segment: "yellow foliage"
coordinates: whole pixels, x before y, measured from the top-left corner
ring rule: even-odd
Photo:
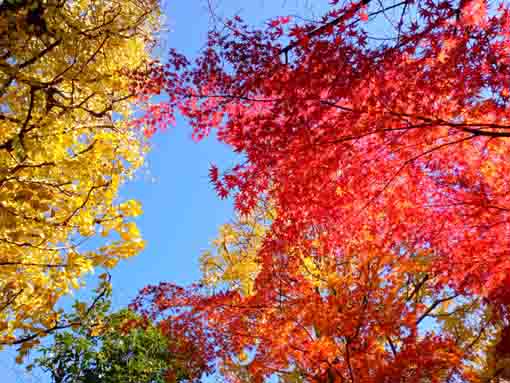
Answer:
[[[156,0],[28,0],[4,3],[0,17],[0,344],[11,344],[28,335],[43,333],[56,325],[58,318],[54,307],[59,298],[80,286],[81,276],[99,267],[113,267],[120,259],[134,256],[144,247],[137,226],[128,220],[142,212],[136,201],[118,202],[118,189],[143,163],[146,145],[140,134],[129,125],[132,96],[126,70],[138,68],[148,61],[153,32],[157,29],[159,11]],[[94,238],[94,248],[102,233],[108,235],[113,230],[120,239],[98,245],[98,250],[83,249],[88,240]]]
[[[208,286],[216,286],[224,283],[237,290],[244,295],[249,295],[253,293],[253,284],[260,267],[258,261],[258,252],[263,243],[264,237],[270,223],[275,217],[274,211],[266,206],[261,206],[250,215],[238,217],[234,223],[222,225],[219,230],[218,238],[213,241],[214,250],[204,252],[201,257],[201,267],[203,274],[202,282]]]

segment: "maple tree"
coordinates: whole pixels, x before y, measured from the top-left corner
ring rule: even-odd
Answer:
[[[379,382],[394,378],[400,381],[488,381],[501,374],[508,366],[508,359],[496,349],[507,342],[504,332],[506,322],[490,304],[480,296],[458,294],[442,284],[432,269],[433,253],[429,250],[411,254],[402,248],[397,255],[378,247],[368,232],[361,241],[349,241],[348,250],[341,258],[324,254],[321,242],[315,238],[310,247],[288,248],[260,259],[263,243],[269,238],[269,222],[275,218],[272,211],[263,213],[258,211],[220,228],[219,237],[213,243],[214,250],[202,256],[203,280],[185,289],[170,283],[145,287],[132,306],[146,317],[155,320],[171,334],[191,334],[194,342],[201,345],[199,355],[221,362],[219,370],[228,381],[250,382],[277,377],[280,382],[333,382],[340,381]]]
[[[405,0],[398,2],[333,0],[330,9],[319,22],[293,23],[288,16],[271,20],[265,28],[252,28],[239,17],[225,22],[224,28],[210,31],[206,48],[194,63],[172,50],[167,64],[154,63],[149,78],[135,74],[136,88],[146,98],[164,92],[170,99],[149,106],[139,123],[149,124],[145,133],[151,135],[178,111],[189,119],[195,139],[202,139],[214,128],[218,137],[246,159],[222,174],[213,166],[209,176],[221,198],[233,193],[236,209],[242,214],[249,214],[262,198],[271,200],[275,216],[250,258],[259,268],[251,288],[241,291],[223,274],[227,286],[217,291],[205,292],[199,283],[185,290],[168,283],[145,288],[133,306],[185,333],[190,327],[202,337],[203,347],[226,366],[235,364],[236,356],[243,352],[248,376],[256,381],[278,374],[284,379],[327,382],[387,382],[493,381],[507,377],[510,231],[509,200],[510,75],[510,11],[508,2],[490,4],[483,0]],[[231,252],[224,244],[212,264],[217,264]],[[229,244],[246,250],[233,236]],[[219,244],[226,243],[223,232]]]
[[[129,71],[142,68],[148,61],[158,26],[159,8],[157,1],[149,0],[102,1],[92,0],[7,0],[0,3],[0,345],[23,344],[23,348],[30,347],[42,336],[61,327],[62,312],[54,307],[61,297],[80,285],[80,277],[98,267],[112,268],[119,260],[137,254],[144,246],[135,223],[129,218],[141,214],[139,202],[118,200],[118,188],[142,165],[146,147],[142,135],[129,124],[134,99],[129,87]]]

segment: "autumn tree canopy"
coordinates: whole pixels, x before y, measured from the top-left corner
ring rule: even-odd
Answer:
[[[417,382],[488,381],[508,376],[508,332],[510,221],[509,180],[510,94],[510,8],[507,2],[421,0],[348,2],[335,0],[321,20],[306,22],[279,16],[262,28],[252,28],[239,17],[210,32],[206,48],[194,63],[172,50],[167,64],[153,63],[150,78],[138,74],[136,90],[146,97],[164,92],[170,99],[150,106],[140,123],[149,124],[146,133],[151,134],[178,111],[189,119],[196,139],[202,139],[214,128],[219,139],[243,155],[243,162],[221,173],[213,166],[209,176],[221,198],[232,194],[239,214],[249,214],[263,200],[271,201],[274,220],[262,231],[254,262],[259,270],[251,288],[241,291],[233,284],[209,292],[198,284],[186,290],[167,283],[145,288],[133,307],[183,331],[200,326],[205,348],[222,361],[228,372],[244,351],[248,377],[256,382],[272,376],[318,382]],[[219,257],[230,254],[229,247],[222,247]]]
[[[37,337],[62,326],[55,305],[59,298],[80,285],[80,277],[97,267],[114,267],[118,260],[136,255],[144,246],[137,228],[129,218],[140,214],[141,209],[137,201],[119,201],[117,194],[120,185],[134,174],[142,164],[146,148],[140,134],[128,124],[134,94],[129,89],[128,72],[143,67],[148,60],[154,32],[158,26],[159,5],[155,0],[76,1],[56,0],[7,0],[0,3],[0,345],[37,341]],[[108,237],[110,232],[118,233],[105,241],[100,236]]]

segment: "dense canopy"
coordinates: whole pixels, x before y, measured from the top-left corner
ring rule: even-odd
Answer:
[[[35,363],[50,373],[55,382],[178,382],[199,381],[204,373],[215,373],[214,379],[233,382],[332,383],[501,383],[510,381],[510,2],[492,0],[330,0],[321,17],[310,18],[282,15],[256,27],[239,16],[224,21],[207,1],[212,23],[205,43],[197,56],[190,58],[173,49],[164,57],[154,55],[160,28],[160,3],[152,0],[6,0],[0,3],[0,345],[19,345],[19,363],[44,335],[55,334],[50,344],[40,346]],[[145,246],[133,217],[142,213],[139,202],[121,199],[120,188],[143,164],[151,136],[175,121],[180,114],[191,126],[196,141],[212,136],[238,154],[231,168],[209,167],[209,180],[219,197],[234,201],[235,219],[221,226],[210,250],[200,255],[201,278],[184,288],[170,281],[145,286],[127,309],[109,312],[110,277],[105,273],[91,303],[76,302],[71,313],[57,307],[63,297],[83,284],[84,276],[95,269],[114,267],[119,260],[139,253]],[[179,224],[179,215],[165,210],[165,225]]]

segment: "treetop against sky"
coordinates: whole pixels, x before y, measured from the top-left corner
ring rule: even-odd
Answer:
[[[125,77],[125,86],[106,81],[104,88],[125,90],[131,106],[110,135],[123,128],[146,158],[145,148],[154,145],[148,161],[150,172],[181,177],[149,186],[138,183],[123,190],[122,195],[140,197],[146,210],[139,222],[149,250],[138,257],[138,272],[116,267],[113,281],[137,280],[140,294],[128,305],[138,319],[121,326],[122,331],[141,331],[153,325],[169,340],[168,349],[173,356],[188,355],[189,369],[198,365],[225,381],[347,382],[503,382],[509,375],[509,188],[510,9],[508,3],[479,0],[445,1],[420,0],[386,1],[322,1],[320,6],[299,3],[300,12],[274,4],[262,6],[209,2],[162,8],[178,24],[186,19],[203,23],[201,35],[189,41],[191,21],[179,33],[158,33],[128,46],[148,52],[153,40],[160,47],[131,67],[100,66]],[[24,183],[17,173],[26,170],[40,178],[46,166],[68,166],[76,156],[87,156],[99,147],[101,135],[94,130],[87,139],[77,135],[77,142],[62,140],[64,162],[44,158],[37,163],[27,144],[42,127],[29,121],[55,111],[70,112],[70,126],[86,118],[108,117],[90,103],[98,91],[74,105],[75,62],[69,63],[69,90],[58,79],[27,81],[20,63],[28,60],[5,63],[5,80],[13,95],[24,91],[26,103],[14,104],[2,112],[12,126],[4,147],[9,174],[4,183]],[[98,194],[102,184],[76,184],[90,189],[68,191],[64,180],[57,190],[81,195],[63,226],[101,206],[100,217],[88,225],[60,234],[94,238],[106,230],[118,231],[118,242],[108,244],[125,250],[126,258],[141,250],[140,231],[124,217],[142,212],[134,201],[118,205],[119,217],[104,216],[118,199]],[[7,336],[41,335],[25,314],[10,318],[23,309],[53,332],[55,318],[41,319],[25,303],[17,308],[15,286],[5,285]],[[8,188],[18,202],[14,216],[39,224],[27,209],[40,209],[46,223],[65,211],[58,204],[36,207],[33,199],[15,188]],[[41,11],[45,23],[29,21],[28,35],[39,27],[42,57],[59,46],[59,32],[47,27],[59,11]],[[119,161],[114,155],[102,160],[112,168],[100,177],[110,186],[117,171],[129,178],[131,169],[118,168],[131,160],[139,168],[142,156],[120,143]],[[92,267],[115,266],[108,260],[125,254],[100,246],[96,258],[71,240],[65,251],[99,260]],[[22,25],[33,12],[13,3],[4,13]],[[6,245],[22,248],[47,245],[26,235]],[[188,132],[204,151],[192,152],[180,140]],[[111,21],[77,35],[88,38],[117,20],[126,20],[113,14]],[[181,222],[190,222],[183,241],[171,240]],[[193,192],[177,194],[198,173],[201,179]],[[221,199],[233,202],[233,211],[212,209]],[[32,265],[46,278],[52,281],[49,266]],[[222,222],[210,251],[201,250]],[[109,36],[92,50],[92,55],[106,46]],[[169,203],[173,196],[184,198],[178,207]],[[92,57],[80,67],[101,64]],[[94,3],[93,12],[111,12]],[[131,42],[136,33],[120,36]],[[68,274],[69,264],[56,267]],[[90,312],[84,305],[79,319]],[[145,28],[162,28],[149,22]],[[194,261],[186,258],[194,250]]]

